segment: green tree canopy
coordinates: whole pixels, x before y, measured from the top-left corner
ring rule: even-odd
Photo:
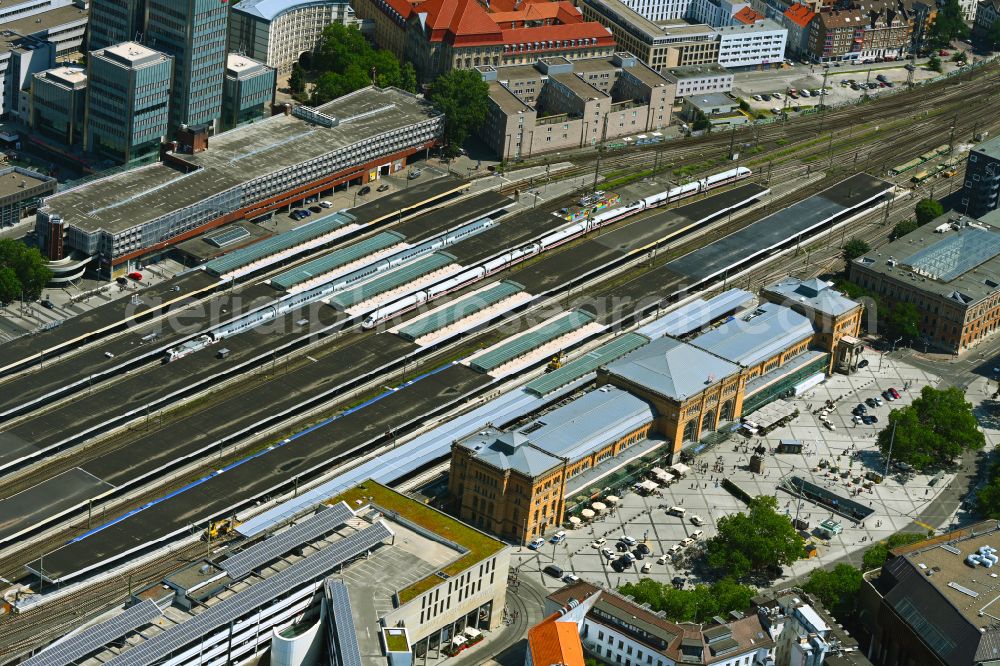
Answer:
[[[44,287],[51,278],[51,272],[47,267],[41,254],[37,248],[29,247],[21,241],[12,239],[0,239],[0,302],[6,304],[23,295],[26,300],[38,299]]]
[[[445,118],[444,138],[446,151],[454,155],[471,133],[479,128],[485,120],[488,108],[488,85],[475,70],[453,70],[437,78],[432,85],[428,98],[434,106],[444,114]]]
[[[871,247],[867,242],[861,239],[854,238],[847,242],[842,250],[846,261],[851,261],[862,256],[870,251]]]
[[[935,72],[942,72],[942,63],[940,57],[936,53],[932,53],[928,59],[927,64],[927,68]]]
[[[891,233],[890,239],[894,240],[913,232],[919,227],[914,219],[909,219],[898,223],[894,227]]]
[[[938,200],[927,198],[923,198],[915,205],[916,225],[922,226],[944,214],[943,207]]]
[[[318,75],[311,102],[321,104],[372,84],[374,76],[374,83],[380,87],[395,86],[411,92],[416,92],[416,78],[412,65],[408,63],[401,65],[399,61],[389,50],[375,50],[355,26],[347,26],[337,23],[325,27],[319,48],[309,61],[312,68]]]
[[[920,313],[913,303],[898,302],[891,305],[885,318],[886,336],[894,340],[901,338],[905,340],[917,340],[920,336]]]
[[[746,611],[755,592],[753,588],[739,584],[727,577],[710,585],[699,584],[692,589],[679,590],[668,584],[663,584],[648,578],[643,578],[637,583],[627,583],[619,588],[620,592],[633,597],[638,604],[649,603],[654,612],[664,611],[669,619],[676,622],[704,622],[716,615],[725,614],[732,610]]]
[[[1000,50],[1000,19],[996,19],[991,26],[986,34],[986,40],[988,43],[990,48],[994,50]]]
[[[814,595],[822,604],[828,610],[841,622],[853,618],[856,606],[856,600],[861,589],[862,581],[862,571],[848,564],[839,564],[831,571],[820,569],[813,570],[803,588],[808,593]]]
[[[864,571],[868,571],[879,568],[883,565],[887,558],[889,551],[900,546],[909,545],[926,539],[927,535],[919,533],[897,533],[890,536],[886,539],[875,544],[864,553],[863,560]]]
[[[972,404],[965,401],[964,393],[954,386],[941,390],[926,385],[911,405],[892,410],[889,415],[888,426],[879,433],[878,444],[883,455],[887,455],[892,440],[892,460],[905,462],[922,471],[932,466],[949,464],[966,449],[978,450],[984,446],[985,439],[972,412]]]
[[[303,69],[298,63],[293,63],[292,70],[289,79],[289,87],[293,93],[302,93],[305,89],[305,83]]]
[[[794,562],[802,555],[804,542],[787,517],[777,511],[777,500],[772,496],[760,496],[750,501],[747,513],[740,512],[720,518],[717,524],[718,534],[708,541],[707,564],[714,569],[720,570],[737,579],[741,579],[750,574],[761,574]]]
[[[947,0],[938,11],[929,35],[931,45],[936,48],[947,48],[952,40],[966,37],[969,33],[969,29],[965,21],[963,13],[958,0]]]

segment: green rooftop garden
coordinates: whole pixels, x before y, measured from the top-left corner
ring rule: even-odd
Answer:
[[[493,555],[504,547],[503,543],[484,534],[439,511],[407,497],[376,482],[368,480],[328,500],[329,505],[344,501],[354,510],[370,502],[386,510],[398,513],[401,517],[467,549],[467,553],[443,569],[446,575],[455,576],[474,564]],[[405,604],[443,581],[438,575],[433,574],[398,592],[400,604]]]
[[[409,652],[409,645],[405,636],[405,632],[401,629],[393,629],[387,628],[382,630],[388,652]]]

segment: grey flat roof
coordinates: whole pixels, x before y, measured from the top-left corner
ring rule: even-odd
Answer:
[[[691,344],[746,367],[751,367],[772,357],[788,347],[812,336],[814,331],[809,319],[787,307],[771,303],[765,303],[752,313],[740,318],[731,320],[691,340]]]
[[[707,64],[705,65],[691,65],[674,67],[663,70],[667,73],[679,79],[694,78],[700,78],[708,76],[732,76],[732,72],[720,65],[716,64]]]
[[[555,81],[563,85],[579,97],[583,99],[594,98],[602,99],[608,97],[608,94],[598,89],[580,78],[574,73],[557,73],[549,76],[550,81]]]
[[[972,149],[973,151],[984,154],[994,159],[1000,159],[1000,136],[998,136],[979,144]]]
[[[692,104],[701,110],[724,106],[729,107],[738,106],[738,102],[724,93],[718,92],[713,93],[702,93],[688,96],[684,98]]]
[[[89,15],[88,11],[71,5],[42,12],[4,23],[1,29],[24,35],[32,35],[77,21],[86,21]],[[0,52],[6,50],[0,47]]]
[[[510,114],[517,113],[521,111],[530,111],[531,107],[526,104],[512,92],[498,82],[491,82],[489,85],[489,96],[505,113]]]
[[[44,184],[47,182],[52,182],[54,179],[46,177],[40,174],[31,175],[32,172],[18,168],[16,169],[4,169],[0,170],[0,198],[16,194]],[[22,182],[25,183],[24,187],[20,187]]]
[[[781,296],[789,301],[803,304],[818,312],[833,316],[839,316],[856,308],[859,304],[844,296],[839,292],[832,288],[832,283],[816,278],[804,281],[798,278],[789,276],[765,287],[763,291],[770,292]]]
[[[968,227],[936,233],[935,229],[958,217],[953,212],[931,222],[881,248],[855,260],[859,266],[907,284],[907,288],[939,296],[954,302],[958,306],[971,307],[995,293],[1000,286],[1000,256],[992,251],[983,256],[977,250],[988,247],[978,240],[984,237],[991,240],[1000,238],[1000,228],[991,224],[993,216],[986,216],[978,222],[983,228]],[[910,265],[915,257],[918,265]]]
[[[425,101],[397,89],[365,88],[317,107],[323,114],[342,119],[338,126],[326,128],[291,115],[279,115],[211,137],[208,150],[195,155],[174,155],[199,169],[187,174],[160,163],[128,171],[81,185],[48,198],[44,209],[60,214],[68,225],[91,231],[99,229],[116,232],[149,222],[184,207],[199,204],[210,197],[258,178],[284,170],[352,145],[366,142],[378,135],[407,127],[438,115]]]
[[[702,391],[721,380],[739,371],[739,365],[694,346],[669,337],[662,337],[630,353],[624,357],[606,366],[607,372],[669,398],[681,401]]]

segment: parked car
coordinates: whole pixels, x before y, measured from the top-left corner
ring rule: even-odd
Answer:
[[[692,515],[690,519],[691,523],[697,526],[701,526],[704,525],[704,520],[698,515]]]
[[[878,422],[878,417],[871,415],[865,415],[860,417],[865,425],[873,425]]]
[[[651,552],[649,546],[645,543],[640,543],[636,545],[636,550],[644,554],[645,555],[649,555]]]
[[[592,548],[598,549],[602,547],[607,542],[606,538],[601,537],[595,540],[590,544]]]
[[[318,205],[316,206],[312,206],[308,209],[314,213],[320,213],[324,210],[319,206]]]
[[[641,568],[641,572],[644,573],[648,573],[650,572],[652,567],[650,562],[645,562]]]
[[[611,567],[615,572],[620,573],[625,569],[625,566],[621,560],[617,559],[611,562]]]
[[[774,99],[778,100],[782,100],[783,99],[782,94],[778,92],[773,92],[775,93],[771,93],[771,95]]]
[[[704,533],[704,531],[699,529],[694,531],[690,535],[692,539],[699,539],[703,537]]]
[[[560,579],[564,576],[564,572],[562,568],[554,564],[551,564],[546,566],[543,570],[544,573],[556,579]]]
[[[55,307],[52,301],[48,299],[42,299],[40,302],[41,306],[47,309],[51,310]]]
[[[545,539],[541,537],[537,537],[531,541],[528,546],[531,549],[536,550],[545,544]]]
[[[628,550],[628,546],[624,543],[623,542],[619,542],[617,543],[616,543],[615,547],[618,552],[625,552]]]
[[[853,423],[858,424],[859,424],[863,423],[863,419],[861,415],[855,414],[852,418]]]
[[[632,551],[632,554],[635,560],[644,560],[645,558],[645,554],[637,548],[636,550]]]
[[[625,544],[630,547],[634,547],[638,543],[636,539],[628,535],[623,535],[619,540]]]
[[[302,217],[308,217],[312,215],[311,211],[307,209],[303,209],[299,211]]]
[[[789,92],[789,97],[791,97],[793,99],[798,99],[799,97],[799,95],[795,92]]]
[[[939,56],[944,57],[949,56],[950,54],[947,50],[943,49],[940,49],[938,53]]]
[[[882,399],[877,396],[875,396],[871,399],[875,402],[876,406],[882,406],[884,403]]]
[[[774,107],[770,109],[770,112],[775,115],[779,115],[782,113],[782,109],[779,107]]]
[[[804,89],[800,92],[800,96],[808,98],[812,96],[812,94],[808,89]]]
[[[895,398],[889,390],[888,389],[883,391],[881,395],[885,400],[890,402],[895,400]]]
[[[675,544],[668,549],[667,553],[672,556],[679,554],[682,550],[682,546]]]
[[[873,398],[869,397],[870,398],[865,399],[865,403],[868,407],[875,408],[877,407],[877,404]]]
[[[127,274],[128,278],[138,282],[142,280],[143,277],[141,273],[137,271],[133,271]]]
[[[561,543],[565,540],[567,536],[565,531],[559,531],[550,538],[550,542],[553,544],[557,544]]]
[[[759,94],[755,94],[751,97],[756,101],[763,101],[763,97]]]
[[[663,554],[657,559],[657,563],[661,564],[662,565],[667,563],[670,558],[671,557],[667,554]]]
[[[891,387],[888,390],[891,395],[892,395],[894,399],[898,400],[901,396],[900,395],[895,388]]]
[[[333,204],[328,201],[323,200],[325,201],[320,201],[318,205],[325,209],[334,207],[333,206]]]
[[[410,171],[407,177],[410,180],[419,178],[422,172],[419,169]]]
[[[685,548],[689,546],[694,543],[694,539],[689,537],[686,537],[679,542],[680,546]]]
[[[579,582],[580,578],[573,574],[566,574],[562,579],[563,582],[568,583],[572,583]]]
[[[384,192],[390,189],[390,186],[387,184],[382,184],[377,188],[377,192]]]
[[[615,558],[614,552],[609,548],[605,547],[600,550],[600,554],[604,556],[607,560],[611,560]]]
[[[765,93],[761,95],[762,101],[771,101],[772,98],[770,94]]]
[[[823,421],[823,425],[829,430],[833,431],[836,430],[836,427],[832,422],[828,421]]]
[[[367,185],[365,185],[359,190],[358,194],[362,196],[364,196],[370,193],[371,191],[371,187]]]
[[[686,514],[686,509],[682,507],[678,506],[672,506],[667,510],[667,514],[670,515],[682,517]]]

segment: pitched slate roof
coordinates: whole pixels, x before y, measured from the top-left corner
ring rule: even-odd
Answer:
[[[662,337],[606,366],[606,372],[671,399],[682,401],[701,392],[724,378],[739,372],[739,366],[712,353],[672,338]]]

